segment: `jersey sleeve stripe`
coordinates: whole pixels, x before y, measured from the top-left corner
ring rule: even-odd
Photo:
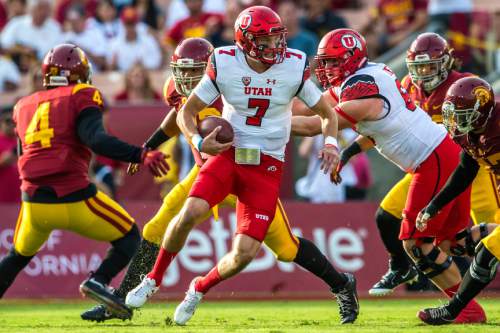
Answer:
[[[344,112],[340,106],[336,106],[334,109],[335,112],[347,120],[354,126],[355,126],[357,122],[354,118],[350,116],[346,113]]]

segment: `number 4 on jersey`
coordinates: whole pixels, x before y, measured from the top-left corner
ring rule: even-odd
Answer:
[[[54,136],[54,129],[49,127],[49,119],[50,103],[46,102],[39,105],[37,109],[30,122],[25,134],[25,144],[32,144],[39,141],[42,148],[48,148],[52,146],[50,141]]]

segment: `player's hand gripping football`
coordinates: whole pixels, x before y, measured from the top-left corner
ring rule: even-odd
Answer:
[[[228,149],[233,145],[233,141],[225,143],[221,143],[216,140],[217,134],[221,131],[222,127],[218,126],[209,134],[204,138],[201,143],[200,152],[202,152],[213,156],[218,154]]]
[[[430,207],[428,206],[426,207],[420,211],[416,219],[416,228],[421,232],[425,230],[427,228],[429,220],[433,218],[436,214],[438,212],[436,212]]]
[[[142,156],[142,163],[149,168],[150,171],[154,176],[159,177],[163,176],[167,174],[170,168],[166,160],[167,156],[161,152],[156,150],[151,150],[147,148],[144,148]]]
[[[338,149],[335,145],[327,144],[319,151],[318,158],[322,159],[320,169],[326,174],[332,174],[336,169],[339,162],[339,153]]]

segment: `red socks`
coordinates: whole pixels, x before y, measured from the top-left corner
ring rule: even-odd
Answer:
[[[210,272],[203,277],[197,280],[194,287],[197,292],[200,292],[204,294],[206,293],[213,287],[223,280],[220,276],[218,270],[217,266],[215,266]]]
[[[157,287],[160,286],[163,276],[166,270],[177,254],[177,252],[173,253],[169,252],[162,247],[160,247],[160,250],[153,268],[151,272],[147,274],[148,277],[155,280]]]

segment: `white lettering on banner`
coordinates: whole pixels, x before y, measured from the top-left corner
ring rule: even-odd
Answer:
[[[168,287],[176,285],[180,280],[180,275],[178,261],[176,257],[171,263],[163,277],[162,281],[162,285],[166,287]]]
[[[209,258],[196,260],[192,258],[192,256],[203,257],[211,257],[213,253],[212,245],[209,237],[205,233],[197,229],[193,229],[190,233],[186,243],[182,251],[179,253],[178,258],[183,267],[192,272],[199,273],[205,272],[209,270],[214,266],[214,262]]]
[[[361,258],[357,257],[349,259],[345,256],[361,256],[364,252],[364,246],[361,237],[351,229],[347,228],[339,228],[330,234],[329,241],[330,257],[336,266],[338,266],[340,270],[352,271],[356,271],[360,269],[364,266],[364,262]]]
[[[208,272],[230,249],[230,240],[236,229],[236,213],[230,213],[227,218],[216,221],[211,220],[204,223],[211,223],[208,231],[196,229],[191,232],[184,248],[170,266],[165,275],[162,282],[164,286],[170,287],[179,284],[181,268],[190,272],[198,274]],[[365,263],[362,257],[365,250],[363,239],[368,236],[366,229],[354,230],[345,226],[331,230],[326,228],[312,228],[312,240],[318,247],[339,269],[352,272],[362,269]],[[103,254],[93,253],[68,253],[64,254],[54,253],[48,254],[43,252],[33,258],[29,265],[25,269],[25,273],[31,277],[44,276],[54,276],[81,275],[97,269],[101,262]],[[278,263],[270,250],[263,246],[263,250],[243,272],[252,273],[271,270],[276,265],[279,270],[286,273],[290,273],[296,270],[294,263]],[[63,233],[59,231],[54,231],[46,244],[46,251],[57,251],[62,241]],[[11,246],[13,233],[13,229],[5,229],[0,232],[0,248],[8,250]],[[294,228],[293,233],[299,236],[303,234],[301,228]]]
[[[83,253],[78,254],[62,255],[42,254],[35,256],[24,270],[26,274],[32,277],[41,276],[59,276],[88,274],[91,271],[96,271],[102,260],[100,254],[96,253],[87,254]]]
[[[12,229],[5,229],[1,231],[0,232],[0,249],[2,248],[8,250],[11,248],[13,240],[14,232],[14,230]]]
[[[12,247],[13,238],[14,234],[14,229],[5,229],[0,232],[0,249],[2,248],[8,250]],[[54,230],[40,250],[46,248],[51,251],[54,250],[57,244],[60,244],[62,235],[62,231],[58,230]]]
[[[230,237],[230,233],[224,228],[224,224],[222,219],[219,221],[214,221],[212,218],[209,222],[211,227],[209,233],[210,237],[214,240],[215,252],[216,258],[218,262],[228,251],[227,245],[227,241]]]

